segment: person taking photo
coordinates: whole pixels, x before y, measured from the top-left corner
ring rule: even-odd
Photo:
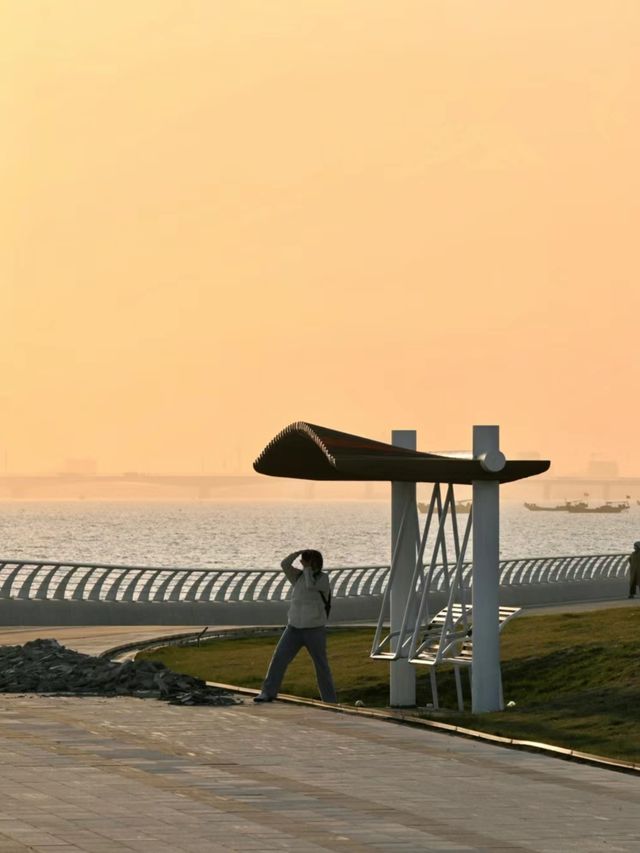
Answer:
[[[275,649],[260,693],[252,700],[258,703],[271,702],[276,698],[287,668],[302,647],[306,648],[314,664],[318,686],[322,701],[330,703],[338,702],[327,655],[326,644],[326,626],[331,603],[331,593],[328,575],[323,572],[323,556],[318,550],[307,549],[293,552],[282,560],[281,567],[293,587],[288,617],[288,623]],[[296,568],[293,564],[299,557],[302,568]]]

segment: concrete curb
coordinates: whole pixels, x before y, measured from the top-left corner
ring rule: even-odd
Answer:
[[[225,637],[240,637],[264,634],[269,635],[281,630],[283,626],[261,626],[250,628],[218,628],[209,632],[200,631],[160,636],[152,639],[127,643],[110,648],[100,653],[99,657],[106,657],[115,660],[122,657],[126,657],[129,653],[160,645],[180,644],[182,642],[197,641],[201,639],[208,640]]]

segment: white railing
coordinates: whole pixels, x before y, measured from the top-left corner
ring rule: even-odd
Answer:
[[[6,560],[0,560],[0,599],[127,602],[150,603],[199,602],[244,602],[281,601],[290,598],[290,588],[283,573],[278,569],[249,570],[149,567],[60,562],[40,560]],[[510,587],[526,585],[592,581],[624,577],[628,569],[628,554],[594,555],[516,559],[501,561],[501,584]],[[374,596],[383,594],[387,584],[388,565],[375,565],[327,569],[331,581],[334,597]],[[432,591],[447,590],[449,572],[445,566],[437,566],[431,585]],[[463,583],[468,589],[471,581],[471,562],[463,564]]]

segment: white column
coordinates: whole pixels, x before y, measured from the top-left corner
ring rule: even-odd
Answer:
[[[390,632],[399,631],[402,623],[406,602],[410,593],[411,581],[417,556],[416,537],[417,514],[416,493],[416,483],[392,482],[392,516],[391,521],[392,531],[391,552],[393,556],[399,534],[401,536],[396,555],[397,564],[390,596]],[[390,705],[397,707],[408,707],[416,705],[416,674],[414,666],[403,658],[390,662]],[[397,446],[416,450],[416,430],[392,430],[391,443]],[[405,506],[406,512],[405,522],[401,535],[400,529]],[[392,651],[396,649],[396,640],[391,640]]]
[[[473,632],[472,713],[480,713],[501,710],[501,685],[499,631],[499,481],[473,481],[473,555],[472,578]],[[499,426],[473,426],[473,456],[480,459],[485,470],[497,472],[504,466],[505,460],[499,449]]]

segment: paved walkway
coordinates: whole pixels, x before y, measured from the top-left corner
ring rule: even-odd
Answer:
[[[547,605],[529,606],[523,609],[518,618],[522,616],[533,616],[551,614],[557,614],[569,612],[575,613],[606,609],[623,608],[632,608],[640,606],[640,598],[628,599],[625,595],[625,598],[619,599],[609,599],[584,602],[562,603],[554,605]]]
[[[250,702],[236,707],[175,707],[159,701],[128,698],[77,698],[0,694],[0,852],[133,851],[204,853],[211,851],[458,851],[536,851],[542,853],[640,850],[640,778],[441,734],[283,702],[259,707]],[[86,650],[109,647],[140,633],[153,635],[153,628],[137,629],[129,627],[90,637],[90,629],[63,629],[78,632],[74,639],[50,628],[35,632]],[[12,631],[13,643],[26,639]]]
[[[0,645],[20,645],[38,638],[56,639],[64,646],[89,654],[98,654],[108,649],[134,642],[143,642],[157,637],[196,632],[201,629],[197,626],[88,626],[86,627],[30,627],[0,628]]]
[[[356,851],[581,851],[637,851],[640,847],[640,780],[623,774],[401,726],[282,703],[259,708],[250,703],[235,708],[175,707],[155,700],[13,696],[0,695],[0,851],[146,851],[164,853],[235,850]]]

